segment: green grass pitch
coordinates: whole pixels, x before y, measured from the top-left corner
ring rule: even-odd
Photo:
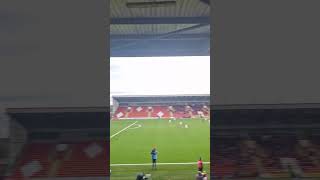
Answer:
[[[204,162],[210,162],[210,122],[203,119],[183,119],[171,120],[171,121],[163,119],[149,119],[147,120],[119,120],[111,121],[111,137],[110,141],[111,155],[111,180],[134,179],[139,172],[150,173],[153,180],[157,179],[161,180],[162,179],[182,180],[195,179],[195,175],[197,172],[197,168],[196,164],[159,164],[162,163],[196,163],[199,157],[202,157]],[[150,165],[142,165],[146,163],[151,163],[151,157],[150,152],[153,147],[156,147],[158,151],[158,166],[157,170],[152,170]],[[203,169],[209,173],[210,164],[205,164]],[[129,128],[124,129],[129,126]]]

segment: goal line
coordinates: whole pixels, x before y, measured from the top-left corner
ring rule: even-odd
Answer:
[[[151,163],[142,163],[140,164],[110,164],[111,167],[118,166],[150,166],[153,164]],[[198,163],[196,162],[187,162],[183,163],[157,163],[157,165],[193,165]],[[210,162],[203,162],[203,164],[210,164]]]

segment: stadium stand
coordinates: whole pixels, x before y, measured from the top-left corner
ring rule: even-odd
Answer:
[[[183,96],[118,96],[114,97],[114,104],[118,104],[114,108],[113,119],[148,118],[189,118],[203,116],[210,116],[208,105],[209,99],[209,95],[197,95],[199,96],[191,95],[185,95]]]
[[[30,177],[44,177],[48,176],[49,168],[49,162],[50,164],[49,157],[50,149],[53,149],[52,144],[44,143],[32,143],[27,145],[26,146],[24,150],[23,149],[22,155],[18,161],[17,160],[17,165],[14,171],[13,175],[10,176],[10,179],[22,179],[30,175]]]
[[[211,159],[212,167],[211,165],[212,178],[217,179],[229,178],[234,179],[254,179],[258,178],[275,179],[283,178],[288,179],[295,177],[306,178],[313,178],[318,179],[320,176],[320,150],[318,124],[314,121],[319,118],[319,109],[258,109],[245,110],[215,110],[214,130],[211,135],[211,148],[213,149]],[[301,121],[305,119],[308,120],[302,126]],[[269,120],[268,125],[262,121]],[[239,121],[233,121],[234,118]],[[290,126],[286,123],[290,122]]]
[[[315,142],[304,139],[303,140],[288,136],[286,137],[276,136],[266,139],[263,137],[256,137],[255,140],[251,140],[232,138],[225,138],[221,137],[213,139],[217,142],[223,142],[223,145],[216,144],[213,157],[215,161],[212,168],[215,178],[231,177],[248,178],[252,177],[289,178],[290,176],[285,161],[288,161],[294,169],[294,171],[302,177],[320,177],[319,169],[320,171],[319,160],[319,146]],[[309,142],[305,147],[301,145],[301,142]],[[315,137],[319,139],[319,136]]]
[[[75,151],[62,157],[61,167],[58,169],[57,176],[62,177],[74,176],[76,174],[79,176],[83,176],[85,177],[89,175],[90,177],[99,176],[107,176],[107,164],[109,164],[108,158],[109,150],[106,141],[94,142],[96,141],[88,141],[90,142],[85,142],[72,145]]]
[[[108,159],[107,154],[109,154],[109,149],[107,143],[104,141],[86,141],[88,142],[75,143],[67,144],[72,147],[64,152],[57,152],[56,149],[57,143],[30,143],[26,145],[23,151],[21,156],[14,167],[13,173],[9,177],[8,179],[24,179],[25,177],[34,178],[57,177],[103,177],[108,175],[107,166],[109,163]]]
[[[24,127],[27,132],[27,138],[21,147],[21,151],[16,156],[12,158],[12,162],[8,166],[5,175],[5,180],[44,179],[75,178],[104,179],[109,178],[109,156],[108,129],[106,121],[109,113],[105,113],[105,108],[47,108],[45,109],[8,109],[10,116],[17,121],[20,125]]]
[[[162,118],[170,118],[170,116],[168,106],[152,106],[153,109],[151,117],[160,117],[160,114]]]

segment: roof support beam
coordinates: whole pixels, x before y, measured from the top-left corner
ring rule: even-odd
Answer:
[[[210,20],[209,17],[204,16],[202,17],[161,17],[141,18],[112,18],[111,20],[111,24],[210,24]]]

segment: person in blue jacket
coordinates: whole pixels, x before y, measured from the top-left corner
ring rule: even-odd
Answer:
[[[152,169],[156,169],[156,164],[158,152],[156,149],[157,148],[153,148],[151,152],[152,164]]]

